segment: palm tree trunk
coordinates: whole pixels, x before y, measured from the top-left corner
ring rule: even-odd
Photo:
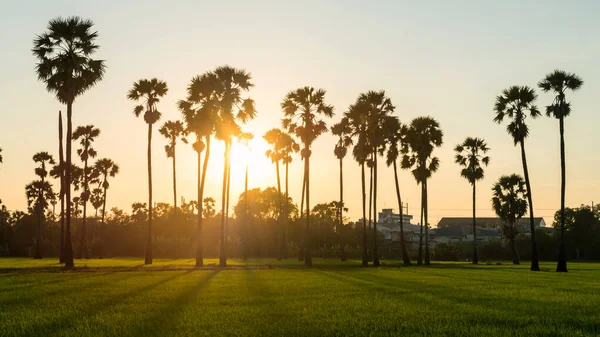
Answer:
[[[84,196],[81,198],[83,202],[83,210],[82,227],[82,231],[80,241],[80,247],[79,258],[84,258],[89,259],[89,256],[87,246],[86,222],[87,216],[87,200],[89,196],[88,179],[87,180],[88,172],[88,161],[87,158],[84,162],[83,178],[84,178],[83,186],[84,190]],[[84,150],[87,152],[87,149]]]
[[[419,240],[418,255],[418,259],[417,263],[418,265],[422,265],[423,261],[423,237],[424,205],[424,191],[423,184],[421,181],[421,197],[420,218],[420,231]]]
[[[368,266],[367,238],[367,233],[366,202],[366,187],[365,170],[365,166],[364,161],[361,165],[361,174],[362,196],[362,203],[363,225],[363,247],[362,266]]]
[[[72,205],[71,192],[71,170],[72,160],[71,156],[72,134],[72,102],[67,102],[67,124],[66,147],[66,159],[65,176],[64,187],[66,191],[66,225],[65,230],[64,253],[64,262],[66,268],[73,268],[74,264],[71,235],[71,209]]]
[[[64,189],[65,183],[65,174],[64,169],[65,169],[63,149],[63,135],[62,118],[62,114],[59,110],[59,123],[58,127],[59,135],[59,149],[60,183],[60,201],[61,205],[60,222],[60,230],[59,263],[64,263],[65,261],[64,257],[65,235],[65,193]]]
[[[475,182],[472,183],[473,191],[473,195],[472,199],[473,209],[472,214],[473,212],[473,259],[472,263],[474,264],[478,264],[477,243],[476,222],[476,186]]]
[[[301,220],[304,215],[304,207],[305,197],[306,179],[306,175],[304,172],[303,177],[302,187],[301,200],[300,214],[300,218]],[[303,262],[304,258],[304,243],[300,243],[299,246],[299,253],[298,260]]]
[[[403,262],[404,265],[407,266],[411,264],[407,249],[404,235],[403,222],[403,209],[401,196],[399,186],[397,171],[397,165],[395,159],[393,162],[394,175],[396,192],[399,209],[400,221],[400,240]]]
[[[306,209],[307,213],[306,222],[306,227],[304,247],[304,258],[305,266],[312,267],[312,261],[310,239],[310,178],[310,149],[308,145],[306,145],[307,152],[306,150],[307,155],[305,159],[305,168],[306,190]]]
[[[340,258],[342,262],[346,262],[346,258],[344,248],[343,236],[341,232],[343,227],[343,211],[344,207],[343,200],[343,159],[341,158],[339,159],[340,177],[340,198],[339,211],[338,236],[340,239]]]
[[[148,127],[148,146],[147,150],[148,168],[148,179],[149,199],[148,208],[149,206],[148,219],[148,234],[146,243],[145,258],[145,265],[152,264],[152,221],[153,215],[152,192],[152,175],[151,152],[152,126],[149,122]]]
[[[561,198],[560,221],[560,243],[558,261],[556,271],[559,272],[567,272],[567,261],[565,245],[564,239],[565,235],[565,203],[566,181],[566,160],[565,155],[564,132],[564,117],[559,118],[560,136],[560,143],[561,165]]]
[[[524,140],[521,140],[520,142],[522,162],[524,173],[527,191],[527,197],[529,205],[530,226],[531,234],[531,239],[532,257],[530,271],[540,271],[538,254],[536,241],[534,219],[534,211],[532,198],[532,194],[530,182],[526,157],[525,153]]]
[[[377,170],[377,149],[376,147],[373,156],[374,160],[373,167],[373,173],[374,171],[373,178],[373,267],[380,267],[380,263],[378,254],[377,229]]]
[[[284,261],[288,259],[288,232],[289,210],[289,201],[288,184],[288,180],[289,164],[287,161],[285,164],[285,191],[284,214],[284,238],[283,257]]]
[[[278,192],[278,219],[279,225],[277,226],[278,250],[277,260],[281,260],[283,253],[283,240],[282,210],[283,206],[282,202],[281,189],[280,179],[279,164],[279,160],[275,161],[276,167],[277,188]]]
[[[227,169],[227,188],[226,197],[225,218],[225,242],[228,243],[229,233],[229,214],[230,194],[230,185],[231,171],[231,167],[230,163],[231,163],[230,155],[229,154]],[[226,254],[227,256],[227,252],[226,250]]]
[[[509,239],[510,240],[511,250],[513,257],[513,263],[514,265],[518,265],[520,264],[520,260],[516,244],[516,240],[515,240],[514,236]]]
[[[243,256],[243,260],[247,260],[249,248],[248,227],[248,163],[246,163],[245,178],[244,201],[244,224],[243,228],[244,238],[243,240],[244,244]],[[286,182],[286,192],[287,190],[287,180]]]
[[[368,222],[369,230],[371,230],[372,226],[372,210],[373,190],[373,168],[372,164],[370,168],[369,187],[369,205],[368,218]]]
[[[196,244],[196,267],[203,267],[203,250],[201,238],[201,234],[203,222],[203,195],[206,175],[210,153],[210,134],[206,138],[206,144],[204,162],[202,168],[202,173],[200,170],[201,157],[201,153],[198,153],[198,207],[197,223]]]
[[[104,251],[105,231],[105,219],[106,203],[107,193],[107,189],[105,186],[104,190],[103,201],[101,217],[101,234],[100,232],[101,240],[99,257],[101,260],[104,256]],[[106,176],[104,180],[106,181]]]
[[[172,163],[173,175],[173,184],[174,202],[174,214],[177,214],[177,202],[176,173],[176,155],[175,142],[172,142],[171,147],[172,145],[173,153],[173,159]]]
[[[42,177],[41,182],[42,182],[38,199],[37,203],[38,215],[37,227],[36,240],[34,259],[42,259],[41,246],[40,242],[41,240],[41,225],[43,213],[43,209],[42,204],[43,206],[44,181],[44,177]]]
[[[222,198],[221,221],[220,248],[219,261],[220,267],[226,267],[227,263],[225,253],[226,253],[225,230],[225,214],[226,200],[228,160],[229,142],[227,141],[225,142],[224,161],[223,180],[222,187]]]
[[[425,237],[425,265],[430,265],[430,258],[429,239],[428,230],[429,226],[428,219],[428,208],[427,179],[425,179],[423,187],[424,189],[424,202],[425,200],[424,207],[424,215]]]

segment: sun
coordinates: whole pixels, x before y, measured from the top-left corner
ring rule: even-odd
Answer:
[[[264,154],[270,147],[262,137],[256,137],[249,141],[248,147],[242,143],[233,143],[231,151],[231,176],[244,179],[246,166],[248,166],[250,183],[251,187],[262,187],[273,184],[271,181],[275,173],[275,166]]]

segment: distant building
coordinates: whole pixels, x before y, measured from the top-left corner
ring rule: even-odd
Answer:
[[[472,228],[473,224],[473,217],[443,217],[438,223],[437,228],[458,227],[467,226]],[[504,221],[496,217],[477,217],[475,220],[477,228],[493,228],[500,229],[504,222]],[[519,232],[524,233],[530,233],[530,219],[528,218],[522,218],[517,220],[516,224]],[[546,224],[543,217],[537,217],[533,219],[535,228],[545,228]]]
[[[453,242],[468,241],[472,242],[474,238],[472,226],[466,226],[451,226],[440,228],[431,229],[432,235],[431,241],[434,243],[448,243]],[[502,236],[500,229],[496,228],[482,228],[476,227],[477,241],[500,240]]]
[[[400,220],[400,215],[399,213],[395,213],[394,214],[393,209],[389,208],[387,209],[382,209],[382,211],[378,213],[378,225],[381,224],[398,224]],[[410,223],[414,216],[406,214],[403,214],[403,223],[406,224],[410,224]]]

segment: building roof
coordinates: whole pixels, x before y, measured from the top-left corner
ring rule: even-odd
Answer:
[[[438,223],[437,227],[440,228],[460,226],[473,226],[473,217],[443,217]],[[476,217],[476,227],[492,228],[496,228],[501,226],[505,222],[497,217]],[[529,227],[529,218],[522,218],[518,219],[516,225],[520,227]],[[534,217],[534,225],[537,227],[545,227],[545,223],[543,217]]]
[[[433,234],[437,237],[463,237],[467,235],[471,235],[473,232],[472,226],[448,226],[450,227],[439,228],[433,229]],[[477,235],[481,237],[500,237],[501,235],[499,230],[494,228],[477,228]]]

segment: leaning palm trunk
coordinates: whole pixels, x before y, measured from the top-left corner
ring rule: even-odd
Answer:
[[[59,132],[59,155],[60,177],[60,204],[61,209],[60,214],[60,230],[59,263],[64,263],[65,261],[64,255],[65,255],[65,202],[65,169],[63,149],[63,135],[62,118],[62,114],[59,110],[59,124],[58,128]]]
[[[305,198],[306,178],[306,174],[303,174],[302,191],[301,196],[300,217],[301,220],[304,215],[304,206]],[[304,250],[304,245],[302,242],[299,246],[299,253],[298,258],[299,262],[304,260],[304,255],[303,248]]]
[[[227,176],[229,161],[229,142],[225,142],[224,161],[223,181],[222,188],[222,198],[221,221],[220,248],[219,261],[220,267],[226,267],[227,263],[226,252],[225,229],[225,211],[226,203],[227,181]]]
[[[560,142],[561,164],[561,199],[560,222],[560,241],[559,254],[556,272],[567,272],[567,261],[565,245],[564,239],[565,233],[565,202],[566,180],[566,172],[564,134],[564,117],[559,118],[560,136]]]
[[[71,210],[72,206],[71,191],[71,171],[72,159],[71,155],[72,135],[72,101],[67,103],[67,124],[66,147],[66,158],[65,177],[64,186],[66,193],[65,197],[67,206],[66,209],[66,225],[65,230],[64,253],[64,262],[66,268],[73,268],[74,264],[71,235]]]
[[[399,208],[400,212],[400,240],[403,262],[403,264],[406,266],[411,264],[407,249],[404,235],[403,220],[403,209],[401,196],[399,186],[397,171],[397,165],[395,159],[393,162],[394,175],[396,192],[396,194]]]
[[[343,200],[343,159],[339,158],[340,174],[340,197],[339,212],[338,235],[340,239],[340,258],[342,262],[346,262],[346,258],[344,248],[343,236],[341,232],[343,225],[343,211],[344,207]]]
[[[525,153],[524,140],[520,140],[522,162],[527,191],[527,196],[529,207],[531,238],[532,257],[530,271],[540,271],[538,254],[536,240],[534,220],[534,210],[533,205],[531,188],[526,157]]]
[[[366,197],[365,166],[364,161],[361,165],[361,174],[362,196],[362,202],[363,224],[363,247],[362,266],[367,266],[368,264],[367,238],[366,207]]]
[[[149,195],[149,199],[148,210],[149,208],[148,217],[148,230],[146,243],[145,258],[145,264],[152,264],[152,227],[153,210],[152,197],[152,176],[151,153],[152,127],[152,124],[148,123],[148,146],[147,150],[148,168],[148,181]]]
[[[380,263],[378,254],[377,229],[377,147],[374,152],[374,157],[373,172],[374,170],[373,179],[373,267],[380,267]]]
[[[196,241],[196,267],[203,267],[203,252],[201,232],[202,232],[203,208],[203,202],[202,204],[206,172],[207,172],[208,162],[210,154],[210,136],[206,136],[206,149],[202,171],[200,170],[201,166],[201,154],[202,153],[198,152],[198,206],[197,222]]]
[[[429,228],[428,219],[428,205],[427,184],[427,179],[425,179],[423,187],[424,191],[424,201],[425,201],[423,210],[424,214],[425,237],[425,265],[430,265],[430,258],[429,241],[428,226]]]
[[[277,179],[278,201],[278,224],[277,229],[278,251],[277,260],[281,260],[283,255],[283,233],[282,204],[281,188],[280,179],[279,165],[279,161],[276,161],[276,175]]]
[[[474,264],[478,264],[477,245],[476,221],[476,185],[474,181],[473,181],[472,185],[473,189],[473,195],[472,199],[473,209],[472,214],[473,212],[473,259],[472,263]]]

